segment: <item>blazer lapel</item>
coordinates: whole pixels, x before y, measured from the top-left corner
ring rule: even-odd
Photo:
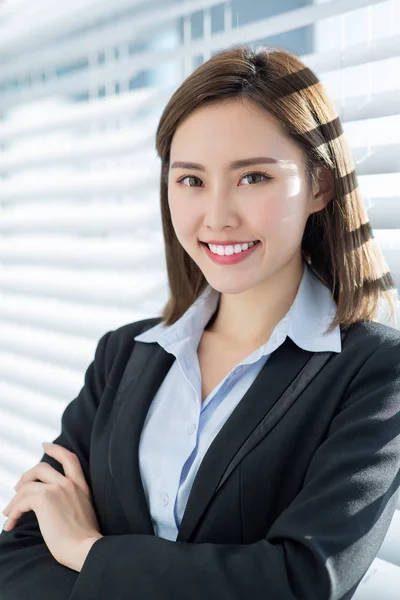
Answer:
[[[265,436],[297,398],[333,353],[329,352],[313,353],[299,348],[288,336],[285,341],[277,350],[273,352],[254,381],[212,442],[201,463],[191,490],[176,541],[190,541],[194,534],[196,526],[207,508],[213,496],[242,459],[261,438]]]
[[[255,380],[218,433],[203,458],[193,484],[179,530],[177,541],[189,541],[214,495],[242,459],[279,420],[334,353],[329,352],[313,353],[300,349],[289,337],[269,358]],[[154,535],[152,522],[140,474],[139,461],[139,444],[141,432],[152,400],[175,359],[174,355],[167,352],[157,344],[136,342],[115,399],[121,405],[114,424],[109,447],[109,466],[122,505],[133,532]]]
[[[168,371],[176,358],[157,344],[144,343],[136,341],[114,401],[121,405],[116,417],[109,445],[109,469],[115,482],[116,490],[132,531],[135,533],[155,535],[146,497],[140,473],[139,460],[139,445],[141,433],[150,404]]]

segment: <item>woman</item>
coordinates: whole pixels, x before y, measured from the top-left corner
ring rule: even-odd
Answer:
[[[158,126],[156,143],[161,162],[161,207],[171,296],[161,316],[135,322],[106,333],[100,340],[80,394],[64,410],[61,435],[47,449],[41,462],[23,475],[6,513],[10,522],[0,537],[0,587],[2,600],[123,599],[335,600],[351,598],[382,544],[394,512],[399,492],[400,442],[400,334],[394,327],[378,322],[379,306],[387,302],[393,318],[397,299],[394,282],[372,233],[357,183],[354,165],[334,108],[318,78],[289,51],[242,46],[220,52],[190,75],[169,100]]]

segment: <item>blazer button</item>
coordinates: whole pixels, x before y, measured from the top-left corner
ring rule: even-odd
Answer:
[[[163,502],[164,506],[167,506],[169,501],[169,498],[167,493],[164,494]]]

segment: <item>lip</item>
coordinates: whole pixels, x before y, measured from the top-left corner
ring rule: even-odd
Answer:
[[[223,245],[221,246],[230,245],[241,244],[248,243],[252,241],[260,241],[258,240],[249,240],[239,241],[235,240],[221,241],[213,240],[205,241],[201,240],[201,243],[217,245]]]
[[[218,264],[223,265],[229,265],[236,264],[244,260],[257,249],[261,242],[256,243],[251,247],[246,250],[236,254],[228,255],[217,255],[212,253],[207,246],[205,242],[199,242],[204,251],[209,257],[212,261]]]

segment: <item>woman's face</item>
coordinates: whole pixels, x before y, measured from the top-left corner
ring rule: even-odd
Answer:
[[[310,213],[323,208],[321,200],[311,203],[311,193],[306,184],[302,151],[282,133],[273,118],[256,105],[231,99],[217,104],[198,108],[181,123],[174,134],[171,145],[168,187],[168,200],[173,225],[179,242],[199,267],[210,285],[219,291],[229,293],[239,293],[264,282],[292,259],[299,260],[301,243],[306,222]],[[205,247],[200,243],[212,241],[223,243],[227,241],[242,242],[260,240],[257,246],[240,261],[233,264],[220,264],[213,261]],[[256,158],[253,165],[242,166],[230,166],[235,161]],[[177,163],[197,163],[189,166],[177,165]]]

